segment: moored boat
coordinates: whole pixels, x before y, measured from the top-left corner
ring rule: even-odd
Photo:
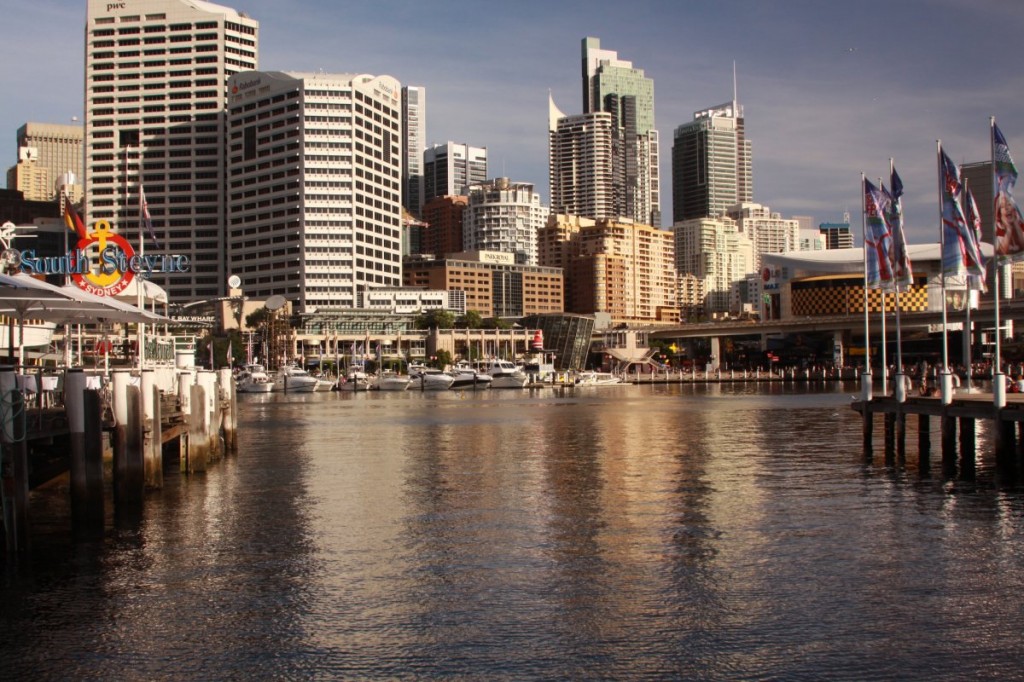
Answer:
[[[454,379],[450,387],[452,390],[460,390],[465,389],[478,390],[490,388],[493,379],[490,375],[483,372],[479,372],[469,365],[460,362],[447,373]]]
[[[253,363],[246,365],[236,378],[236,390],[240,393],[268,393],[274,391],[274,383],[262,365]]]
[[[403,391],[408,389],[413,379],[406,375],[401,375],[391,371],[385,371],[380,373],[373,383],[373,387],[382,391]]]
[[[614,385],[623,383],[619,377],[607,372],[587,371],[578,375],[576,380],[575,385],[580,386],[597,386]]]
[[[513,363],[507,360],[495,359],[482,365],[482,371],[492,378],[491,385],[492,388],[523,388],[528,380],[528,375]]]
[[[311,392],[315,391],[320,381],[311,375],[303,369],[294,365],[285,365],[280,368],[274,379],[274,390],[289,392]]]
[[[437,369],[423,367],[410,371],[415,371],[411,388],[415,390],[431,391],[438,390],[448,390],[454,382],[454,377]]]

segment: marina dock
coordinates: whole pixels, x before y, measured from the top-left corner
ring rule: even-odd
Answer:
[[[237,450],[237,416],[235,391],[231,371],[162,368],[137,371],[115,370],[105,383],[77,368],[58,373],[55,383],[43,381],[44,377],[17,373],[13,366],[0,367],[0,448],[2,459],[3,513],[6,552],[9,558],[30,549],[29,491],[61,475],[68,475],[72,532],[76,537],[91,538],[103,535],[107,490],[111,491],[114,515],[140,510],[147,490],[162,488],[165,468],[176,460],[181,474],[201,473],[213,462]],[[52,391],[28,391],[26,387],[52,385]]]
[[[938,397],[907,396],[905,402],[900,402],[893,396],[874,397],[870,400],[856,400],[850,406],[861,415],[863,423],[863,447],[866,458],[872,458],[874,447],[874,417],[881,414],[884,427],[884,453],[887,463],[906,455],[906,421],[908,417],[917,418],[919,466],[924,471],[929,466],[931,449],[931,418],[939,419],[943,472],[948,476],[957,475],[971,477],[974,470],[977,445],[977,427],[980,420],[991,422],[991,430],[994,435],[993,447],[998,465],[1003,469],[1012,470],[1019,468],[1024,450],[1024,394],[1008,394],[1004,408],[996,408],[992,394],[984,392],[957,392],[947,405]]]

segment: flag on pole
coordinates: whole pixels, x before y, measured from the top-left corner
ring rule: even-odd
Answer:
[[[64,221],[66,226],[74,232],[79,239],[84,239],[88,235],[83,221],[75,209],[69,197],[64,193]]]
[[[981,276],[984,271],[980,249],[973,230],[969,229],[960,204],[961,185],[959,170],[941,147],[939,151],[942,176],[942,273],[948,276],[959,276],[965,274]]]
[[[232,342],[230,338],[229,341],[226,353],[226,361],[228,368],[233,367],[233,353]]]
[[[144,192],[144,187],[140,184],[139,189],[140,213],[145,226],[147,229],[149,235],[157,249],[161,249],[162,248],[157,238],[153,227],[151,218]]]
[[[973,196],[973,192],[965,184],[963,195],[963,207],[969,230],[974,233],[975,240],[980,246],[982,221],[979,210]],[[986,291],[986,273],[983,267],[980,275],[968,275],[968,290]]]
[[[908,288],[913,282],[912,265],[907,250],[907,246],[903,223],[903,218],[901,198],[903,194],[903,183],[893,166],[891,173],[890,191],[888,192],[886,208],[884,215],[892,241],[891,257],[894,276],[894,282],[896,287]]]
[[[378,343],[376,346],[376,358],[379,362],[382,358],[381,345],[378,341]]]
[[[214,342],[212,338],[211,338],[209,343],[209,347],[210,365],[211,370],[216,369],[215,363],[214,352]]]
[[[995,240],[995,254],[1009,260],[1017,260],[1024,257],[1024,219],[1012,193],[1018,174],[1009,152],[1008,144],[994,121],[992,127],[993,170],[994,176],[994,208],[996,235]]]
[[[869,290],[891,286],[893,279],[891,253],[891,237],[882,216],[886,201],[884,194],[869,181],[864,179],[864,208],[866,220],[865,245],[866,254],[865,261],[865,285]]]

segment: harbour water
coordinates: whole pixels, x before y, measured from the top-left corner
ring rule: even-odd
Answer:
[[[64,493],[58,485],[34,494],[35,546],[30,560],[6,570],[0,594],[0,672],[9,680],[444,679],[700,679],[709,680],[1024,679],[1024,487],[993,467],[989,432],[979,427],[979,461],[974,481],[943,477],[939,455],[922,474],[913,445],[905,462],[866,461],[861,450],[861,419],[850,407],[856,385],[621,385],[544,391],[272,394],[247,396],[240,401],[239,454],[192,478],[166,476],[164,489],[148,495],[142,519],[113,522],[103,542],[73,546],[57,516]],[[908,445],[916,444],[915,423],[908,422]]]

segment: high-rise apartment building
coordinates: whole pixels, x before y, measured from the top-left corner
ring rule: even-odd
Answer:
[[[26,200],[37,201],[51,201],[58,198],[58,185],[63,184],[71,200],[75,202],[81,200],[83,173],[83,129],[81,125],[72,125],[29,122],[17,129],[18,164],[8,171],[7,189],[16,189],[23,192]],[[71,182],[61,182],[62,177]]]
[[[359,291],[402,285],[401,128],[401,85],[391,76],[311,73],[245,72],[229,78],[228,129],[228,261],[249,296],[283,295],[302,313],[327,307],[356,308]]]
[[[569,215],[585,216],[596,219],[617,217],[614,201],[612,145],[612,114],[599,112],[567,116],[558,109],[549,95],[549,175],[552,212]]]
[[[177,302],[217,297],[226,291],[225,193],[225,159],[224,155],[226,84],[230,75],[257,68],[258,22],[230,8],[195,0],[134,0],[127,2],[87,1],[85,91],[85,198],[87,223],[100,219],[109,220],[114,230],[145,251],[188,256],[191,271],[153,276]],[[144,191],[157,244],[142,227],[141,195]],[[147,234],[145,243],[140,242],[140,233]]]
[[[403,191],[403,206],[416,217],[420,217],[424,201],[424,156],[426,136],[426,96],[425,87],[405,86],[402,90],[402,129],[404,134],[402,175]]]
[[[692,121],[676,127],[672,154],[673,222],[705,217],[722,216],[731,205],[753,201],[751,144],[745,137],[745,127],[742,109],[735,101],[695,113]]]
[[[468,251],[492,251],[514,254],[516,264],[537,265],[537,234],[546,224],[549,212],[541,203],[540,196],[534,190],[533,184],[510,182],[508,178],[498,178],[489,182],[470,186],[467,206],[463,216],[463,248]]]
[[[781,214],[771,211],[769,207],[754,203],[742,203],[728,208],[727,216],[736,221],[740,233],[746,235],[753,246],[753,260],[751,272],[758,272],[761,267],[761,255],[765,253],[783,253],[800,250],[800,228],[798,220],[781,218]]]
[[[437,196],[456,195],[465,195],[467,187],[487,181],[487,149],[448,141],[445,145],[435,145],[424,152],[424,203]]]
[[[645,77],[643,70],[634,68],[631,62],[619,59],[616,52],[601,49],[599,39],[587,36],[582,43],[583,114],[606,112],[612,115],[612,169],[614,210],[617,216],[630,219],[643,224],[659,226],[661,221],[660,206],[659,143],[654,114],[654,87],[652,79]]]
[[[682,278],[694,277],[696,281],[689,280],[688,287],[689,293],[684,299],[684,304],[691,308],[695,305],[706,313],[723,313],[738,312],[741,308],[739,285],[747,275],[755,270],[754,263],[753,245],[748,237],[740,232],[738,223],[731,218],[723,216],[696,218],[678,222],[674,225],[676,266]]]
[[[637,223],[611,220],[592,220],[580,217],[552,214],[540,236],[539,261],[542,266],[563,268],[565,279],[565,308],[567,312],[586,314],[608,312],[614,322],[677,322],[679,318],[673,232]]]

